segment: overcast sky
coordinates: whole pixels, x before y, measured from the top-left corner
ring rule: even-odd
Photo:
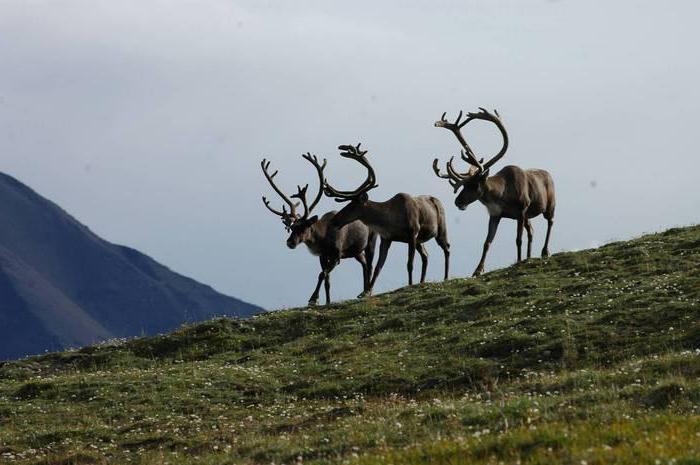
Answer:
[[[452,276],[469,276],[477,264],[488,221],[485,208],[477,203],[463,213],[456,209],[451,188],[432,174],[431,159],[458,154],[457,141],[446,131],[432,127],[444,110],[450,115],[482,106],[499,109],[511,136],[511,147],[501,164],[546,168],[554,175],[557,192],[557,209],[551,251],[573,250],[699,221],[697,128],[700,121],[699,2],[693,1],[588,0],[276,2],[266,1],[0,0],[0,168],[57,203],[107,240],[135,247],[180,272],[214,286],[218,290],[273,309],[304,304],[314,288],[319,262],[303,248],[288,251],[281,222],[262,207],[260,195],[274,196],[260,173],[259,160],[264,156],[272,160],[284,189],[308,182],[315,188],[314,172],[299,155],[309,150],[329,159],[328,177],[336,186],[349,190],[363,180],[364,170],[338,155],[337,144],[363,142],[376,169],[379,185],[370,198],[383,201],[398,192],[436,195],[446,206],[452,253]],[[515,261],[515,222],[503,221],[486,264],[492,269]],[[348,259],[332,275],[334,298],[351,298],[361,290],[360,265]],[[395,244],[377,290],[391,289],[406,284],[406,245]],[[492,127],[475,125],[467,133],[473,147],[486,156],[498,149],[500,141]],[[429,279],[439,279],[443,255],[432,241]],[[540,252],[545,223],[535,219],[535,251]],[[322,200],[318,212],[338,207],[331,199]]]

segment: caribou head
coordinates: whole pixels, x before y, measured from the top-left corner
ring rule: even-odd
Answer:
[[[310,216],[310,215],[319,202],[323,192],[323,188],[325,180],[323,172],[328,162],[324,159],[322,165],[316,156],[308,153],[301,156],[311,163],[317,171],[320,183],[318,193],[309,206],[306,195],[307,197],[308,184],[303,187],[297,186],[297,193],[288,197],[278,188],[274,182],[274,177],[278,174],[278,170],[271,174],[268,171],[270,162],[264,159],[261,163],[263,173],[270,184],[286,204],[279,210],[272,208],[269,201],[263,196],[262,198],[265,205],[271,212],[281,217],[283,223],[286,229],[290,234],[287,240],[287,245],[290,249],[294,249],[301,243],[311,239],[311,230],[318,220],[318,215]],[[297,213],[297,208],[301,204],[305,210],[301,215]],[[293,202],[291,198],[297,199],[301,202]],[[286,210],[288,205],[289,211]]]
[[[326,180],[324,190],[327,196],[335,198],[336,202],[350,202],[336,214],[333,220],[333,226],[346,225],[358,219],[362,212],[363,207],[369,201],[368,191],[377,187],[375,173],[368,161],[366,157],[367,151],[360,148],[359,142],[357,146],[347,145],[341,145],[337,148],[341,151],[340,156],[357,161],[366,168],[368,172],[367,179],[356,189],[352,191],[341,191],[334,188]]]
[[[435,122],[435,126],[450,130],[462,146],[461,158],[471,166],[466,172],[461,173],[453,166],[454,156],[446,163],[446,174],[442,174],[438,166],[438,158],[433,161],[433,170],[438,177],[448,180],[456,193],[462,188],[455,200],[456,206],[461,210],[466,209],[468,205],[482,198],[485,188],[485,182],[489,175],[489,169],[506,153],[508,146],[508,135],[497,111],[491,113],[481,107],[477,113],[468,113],[466,119],[461,121],[464,112],[460,112],[455,122],[450,122],[445,119],[446,113],[443,114],[440,120]],[[482,120],[494,123],[500,131],[503,138],[503,145],[500,151],[485,164],[483,159],[478,159],[462,135],[461,129],[473,120]]]

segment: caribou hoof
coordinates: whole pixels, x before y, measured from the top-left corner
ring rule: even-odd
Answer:
[[[547,249],[543,249],[542,252],[542,258],[549,258],[550,256],[550,254],[548,250]]]
[[[318,301],[316,300],[309,300],[307,305],[310,307],[316,306],[318,303]]]
[[[370,296],[371,296],[371,291],[364,291],[358,295],[357,298],[360,299]]]
[[[472,276],[474,277],[478,277],[479,276],[483,273],[483,269],[479,269],[481,268],[475,270]]]

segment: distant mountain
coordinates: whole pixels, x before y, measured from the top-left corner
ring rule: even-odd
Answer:
[[[0,173],[0,360],[93,343],[113,337],[124,337],[165,332],[185,323],[203,320],[218,315],[246,317],[259,312],[261,308],[221,294],[209,287],[176,273],[136,250],[112,244],[100,238],[59,207],[10,176]]]

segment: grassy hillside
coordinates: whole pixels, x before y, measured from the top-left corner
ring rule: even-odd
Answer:
[[[0,365],[0,462],[33,464],[280,463],[424,464],[545,463],[700,464],[700,227],[690,227],[581,252],[559,254],[546,261],[538,259],[472,279],[415,286],[368,299],[312,309],[297,309],[263,315],[247,321],[219,320],[184,328],[168,336],[140,339]]]

